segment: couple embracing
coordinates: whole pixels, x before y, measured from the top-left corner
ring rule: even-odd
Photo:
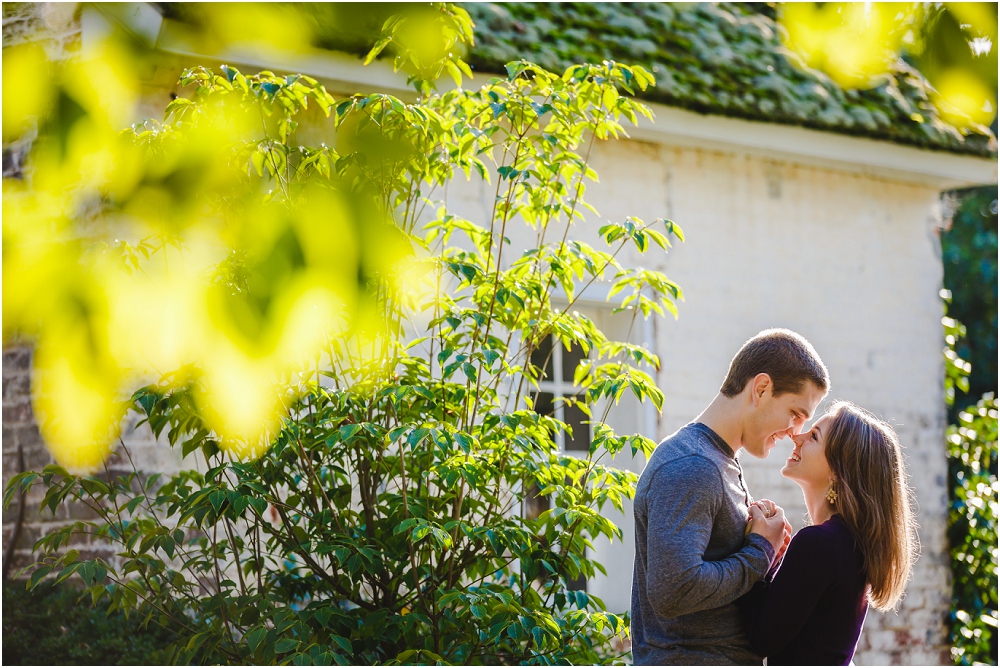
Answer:
[[[881,610],[892,609],[900,600],[918,549],[905,469],[897,436],[889,425],[851,403],[837,402],[807,430],[803,429],[830,388],[827,370],[811,344],[793,331],[775,329],[762,332],[741,347],[716,398],[698,418],[658,444],[641,476],[634,501],[636,544],[632,597],[633,657],[636,665],[759,665],[766,659],[768,665],[846,665],[851,662],[869,605]],[[785,436],[795,444],[780,473],[801,486],[811,523],[793,536],[782,509],[767,499],[754,500],[746,486],[738,455],[744,450],[761,459]]]

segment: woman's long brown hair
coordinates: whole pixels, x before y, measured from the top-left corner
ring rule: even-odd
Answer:
[[[834,417],[825,438],[825,456],[836,479],[832,486],[838,496],[833,508],[844,518],[862,551],[871,605],[878,610],[894,609],[902,597],[919,549],[914,513],[911,505],[912,491],[909,486],[899,441],[892,427],[865,410],[849,402],[837,401],[827,413]]]

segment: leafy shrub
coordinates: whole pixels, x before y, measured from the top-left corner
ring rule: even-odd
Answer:
[[[154,623],[144,627],[136,617],[128,617],[122,612],[109,612],[107,600],[92,607],[87,593],[65,586],[53,586],[46,582],[29,592],[21,585],[5,585],[3,591],[3,664],[8,665],[156,665],[164,662],[162,650],[175,640],[174,635]]]
[[[949,464],[949,496],[950,502],[948,536],[951,548],[953,583],[952,607],[949,619],[952,657],[958,666],[996,662],[997,650],[997,521],[1000,487],[997,476],[997,405],[993,393],[986,393],[977,404],[958,411],[958,423],[949,426],[947,434],[947,452]],[[966,327],[947,315],[952,296],[946,289],[941,292],[946,305],[943,321],[945,337],[945,401],[952,408],[956,401],[956,389],[968,392],[971,365],[955,352],[966,333]]]
[[[953,609],[951,617],[952,657],[958,665],[996,664],[998,647],[997,638],[997,575],[998,545],[997,522],[1000,487],[997,476],[997,403],[992,394],[987,394],[975,405],[959,413],[959,424],[950,426],[948,432],[948,454],[952,485],[950,491],[949,533],[953,568]]]
[[[202,452],[206,466],[165,479],[136,472],[78,477],[55,465],[11,480],[6,498],[39,481],[47,487],[43,508],[74,499],[93,508],[101,519],[76,523],[44,536],[35,547],[44,554],[29,580],[80,578],[95,601],[107,600],[177,634],[168,659],[181,663],[542,663],[600,663],[622,659],[611,641],[628,636],[628,616],[609,613],[599,598],[571,588],[572,581],[604,569],[587,554],[593,538],[621,539],[621,530],[600,513],[607,504],[619,508],[633,494],[637,475],[601,463],[621,451],[650,453],[655,444],[640,435],[617,436],[605,422],[612,407],[627,390],[660,406],[663,398],[647,371],[660,361],[642,346],[610,340],[573,306],[583,288],[607,280],[632,320],[675,310],[680,288],[658,272],[622,266],[616,258],[627,245],[665,250],[682,231],[670,221],[645,222],[632,218],[600,228],[607,252],[571,237],[572,224],[583,217],[593,143],[622,134],[621,116],[632,121],[649,110],[625,94],[653,83],[649,73],[612,62],[571,67],[561,77],[523,61],[476,91],[458,89],[407,104],[386,94],[332,100],[313,79],[194,68],[182,80],[198,86],[196,100],[173,100],[163,127],[136,127],[136,140],[154,150],[197,127],[204,110],[224,98],[261,114],[264,136],[238,142],[230,157],[243,189],[210,204],[222,208],[235,197],[269,207],[325,206],[332,194],[370,199],[395,230],[380,250],[401,256],[400,263],[371,262],[363,281],[375,313],[364,323],[328,337],[326,349],[280,383],[286,417],[260,442],[212,429],[212,417],[198,399],[202,379],[194,366],[135,392],[133,406],[153,430],[185,453]],[[593,418],[590,451],[573,456],[561,452],[556,437],[570,426],[535,408],[546,362],[535,355],[549,338],[584,353],[574,373],[579,394],[562,400]],[[245,300],[247,312],[267,307],[268,283],[309,250],[298,229],[288,229],[288,242],[264,258],[242,247],[217,272],[228,299]],[[458,171],[496,185],[492,212],[482,221],[464,219],[429,197]],[[333,143],[307,147],[294,133],[307,96],[329,114]],[[93,533],[120,548],[120,564],[63,551],[76,533]],[[515,255],[506,237],[515,224],[528,224],[537,234],[537,246]],[[548,507],[537,514],[522,510],[539,496]]]

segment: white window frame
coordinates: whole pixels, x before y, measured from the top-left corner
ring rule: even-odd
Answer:
[[[552,333],[548,336],[552,343],[552,378],[539,380],[537,388],[538,393],[544,392],[553,394],[553,417],[561,422],[565,423],[564,415],[565,401],[556,401],[562,397],[574,397],[584,393],[583,389],[572,382],[563,380],[563,358],[564,346],[561,340]],[[565,446],[565,433],[562,429],[555,434],[555,440],[561,453],[574,455],[587,452],[583,450],[567,450]],[[577,435],[577,426],[581,426],[587,428],[587,441],[592,441],[594,431],[589,421],[582,425],[572,425],[574,429],[574,435]],[[544,373],[544,367],[540,371]]]

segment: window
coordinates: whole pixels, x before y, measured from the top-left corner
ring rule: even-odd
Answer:
[[[561,344],[553,346],[554,337],[550,336],[546,338],[532,354],[531,360],[533,364],[543,370],[535,403],[535,409],[539,414],[551,416],[567,424],[573,433],[561,431],[556,434],[556,441],[562,450],[568,452],[588,452],[592,441],[590,419],[578,406],[555,400],[564,397],[573,397],[583,401],[585,395],[574,386],[573,379],[577,366],[586,356],[580,347],[567,348]]]
[[[531,362],[542,370],[535,405],[536,413],[552,416],[568,425],[573,434],[560,430],[556,435],[556,442],[563,451],[588,453],[592,439],[589,418],[579,407],[555,399],[562,397],[573,397],[583,401],[585,395],[574,386],[573,379],[578,364],[586,357],[580,347],[567,348],[561,344],[553,346],[554,336],[546,338],[532,354]],[[524,515],[534,519],[550,508],[550,498],[539,496],[540,489],[534,484],[525,499]],[[587,579],[581,575],[568,582],[568,590],[587,591]]]

